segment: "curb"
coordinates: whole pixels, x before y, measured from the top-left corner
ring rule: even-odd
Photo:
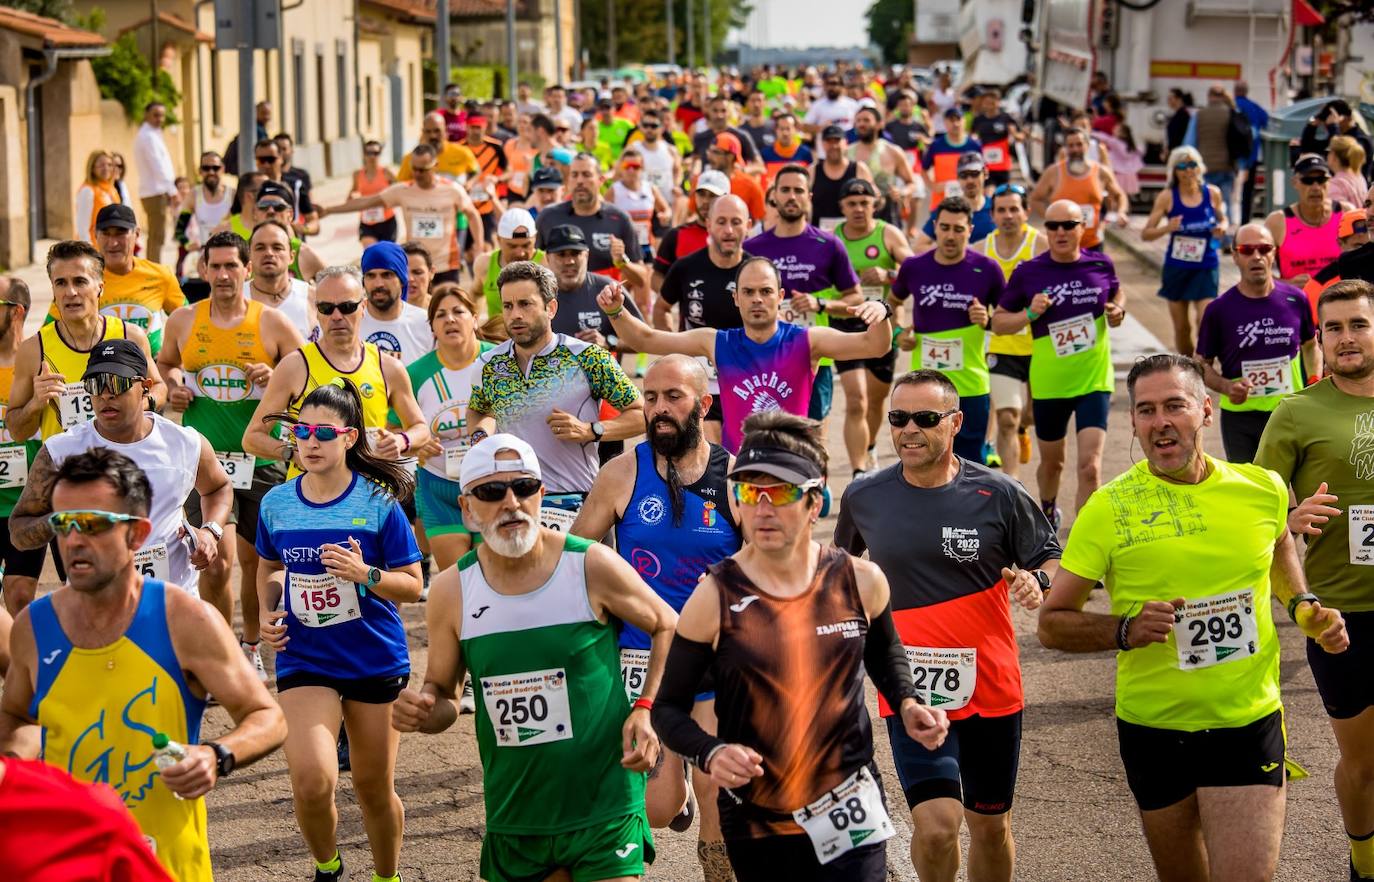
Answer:
[[[1158,272],[1162,271],[1163,259],[1161,255],[1156,254],[1154,250],[1146,247],[1140,240],[1138,231],[1133,228],[1122,229],[1114,226],[1105,228],[1102,235],[1117,247],[1125,251],[1147,267]]]

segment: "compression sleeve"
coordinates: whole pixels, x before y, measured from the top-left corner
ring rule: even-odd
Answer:
[[[921,700],[912,680],[911,668],[896,630],[890,602],[880,614],[870,621],[866,639],[864,663],[870,678],[893,710],[898,711],[903,700],[909,697]]]
[[[698,768],[702,768],[706,759],[715,748],[724,744],[722,740],[705,732],[691,716],[698,686],[708,672],[715,657],[715,649],[708,643],[698,642],[674,635],[663,675],[651,714],[652,725],[665,745],[681,756],[689,758]]]
[[[174,237],[176,242],[184,248],[189,243],[188,227],[192,219],[192,212],[189,210],[184,210],[178,215],[175,227]]]

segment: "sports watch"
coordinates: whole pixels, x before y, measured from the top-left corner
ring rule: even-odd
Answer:
[[[600,442],[604,435],[605,429],[604,424],[600,421],[593,421],[590,425],[590,429],[594,437],[595,441]]]
[[[368,571],[366,583],[367,587],[374,587],[380,583],[382,576],[382,572],[380,568],[373,566]]]
[[[223,778],[232,773],[236,766],[236,758],[230,750],[218,742],[208,741],[203,744],[212,749],[216,756],[217,777]]]
[[[217,523],[213,521],[206,521],[201,527],[211,533],[217,542],[223,539],[224,532],[223,528]]]
[[[1042,570],[1037,569],[1032,572],[1042,591],[1047,593],[1051,590],[1052,581],[1049,575]]]

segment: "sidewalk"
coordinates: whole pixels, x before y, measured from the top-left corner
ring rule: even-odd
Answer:
[[[1125,251],[1157,272],[1161,271],[1170,237],[1165,236],[1150,242],[1143,241],[1140,234],[1148,215],[1136,213],[1129,216],[1129,227],[1122,228],[1111,225],[1104,225],[1103,234],[1115,247]],[[1223,253],[1220,257],[1220,291],[1225,291],[1239,282],[1239,272],[1230,255]]]

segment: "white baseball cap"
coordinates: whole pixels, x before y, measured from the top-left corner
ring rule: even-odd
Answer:
[[[538,459],[532,447],[526,442],[513,434],[499,433],[489,436],[471,447],[462,460],[460,472],[460,485],[465,488],[474,482],[501,472],[525,473],[542,480]],[[497,455],[505,451],[512,451],[518,454],[518,459],[497,459]]]
[[[731,192],[730,181],[722,171],[711,169],[701,173],[696,183],[695,190],[705,190],[717,196],[722,196]]]
[[[534,218],[525,208],[513,208],[507,210],[503,213],[497,229],[497,235],[504,239],[515,238],[516,229],[524,228],[526,232],[519,238],[530,238],[534,236],[536,230]]]

